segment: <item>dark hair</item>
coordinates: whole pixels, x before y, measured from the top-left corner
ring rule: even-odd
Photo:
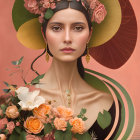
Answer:
[[[72,9],[78,10],[78,11],[82,12],[85,16],[87,20],[89,29],[90,32],[91,30],[92,24],[90,18],[91,18],[88,12],[85,7],[82,6],[81,1],[77,2],[79,1],[73,0],[69,1],[65,0],[61,0],[61,1],[56,3],[56,8],[54,9],[53,10],[54,13],[58,12],[58,11],[66,9],[70,7]],[[83,54],[78,58],[77,63],[78,71],[81,77],[84,78],[84,69],[81,59],[81,57],[87,54],[87,48],[86,48]],[[45,38],[46,36],[46,28],[49,20],[44,20],[46,21],[42,23],[42,27]],[[47,48],[46,52],[47,51],[49,55],[53,57],[53,56],[50,51],[48,46],[47,44]]]

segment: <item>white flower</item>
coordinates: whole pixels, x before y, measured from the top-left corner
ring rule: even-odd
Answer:
[[[35,108],[36,107],[37,107],[42,104],[45,103],[45,99],[43,97],[39,96],[38,96],[40,91],[38,90],[34,90],[33,92],[29,92],[29,88],[25,87],[21,87],[16,90],[18,98],[19,98],[20,102],[18,104],[21,106],[22,110],[31,110]]]

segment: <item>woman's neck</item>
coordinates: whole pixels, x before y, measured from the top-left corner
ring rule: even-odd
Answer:
[[[47,72],[45,76],[45,82],[49,84],[53,89],[61,90],[61,92],[66,92],[66,90],[70,90],[75,87],[77,81],[81,80],[81,78],[78,71],[77,66],[77,60],[70,62],[66,62],[60,61],[57,59],[53,58],[53,60],[50,68]],[[50,84],[51,82],[51,86]]]

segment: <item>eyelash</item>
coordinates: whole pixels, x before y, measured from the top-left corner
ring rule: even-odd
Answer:
[[[83,26],[76,26],[74,27],[74,30],[78,31],[78,32],[82,31],[84,28]],[[78,28],[80,28],[78,29]],[[80,30],[79,30],[80,29]]]
[[[56,32],[60,32],[58,31],[62,30],[62,27],[58,26],[53,26],[51,29]],[[82,31],[84,28],[83,26],[75,26],[73,29],[78,32]]]

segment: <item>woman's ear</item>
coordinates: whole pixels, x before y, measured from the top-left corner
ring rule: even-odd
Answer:
[[[43,28],[41,26],[41,32],[44,40],[47,45],[47,41],[43,31]]]
[[[90,40],[92,35],[93,30],[92,26],[91,29],[89,33],[88,42],[88,44]]]

